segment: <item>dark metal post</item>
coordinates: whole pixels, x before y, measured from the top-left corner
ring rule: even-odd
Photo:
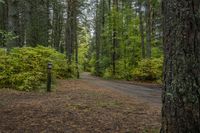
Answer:
[[[51,92],[51,75],[52,63],[49,62],[47,68],[47,74],[48,72],[47,77],[47,92]]]

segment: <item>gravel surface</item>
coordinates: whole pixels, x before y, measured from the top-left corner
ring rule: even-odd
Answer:
[[[136,98],[141,100],[142,101],[146,102],[151,105],[155,105],[161,107],[161,93],[162,91],[160,87],[157,87],[153,88],[152,85],[149,85],[149,87],[145,84],[146,85],[142,86],[142,83],[140,86],[131,84],[131,83],[126,82],[122,82],[111,80],[104,80],[104,79],[93,76],[92,76],[88,73],[84,73],[81,75],[81,79],[84,81],[89,83],[90,84],[95,84],[95,85],[109,89],[115,90],[123,92],[129,95],[130,96],[136,97]],[[147,86],[148,87],[143,87],[145,86]]]

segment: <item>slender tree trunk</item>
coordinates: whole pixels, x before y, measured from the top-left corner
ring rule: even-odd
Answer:
[[[117,59],[116,55],[117,57],[116,53],[117,55],[116,50],[118,41],[117,38],[117,24],[116,20],[117,22],[117,18],[116,14],[114,14],[113,23],[113,35],[112,40],[113,38],[112,42],[113,40],[112,44],[113,42],[113,46],[112,61],[112,73],[114,77],[116,74],[116,57]],[[113,8],[114,12],[118,12],[118,0],[113,0]]]
[[[181,0],[163,0],[164,27],[164,45],[165,59],[164,82],[164,86],[162,100],[163,98],[162,121],[162,126],[161,133],[200,133],[200,13],[199,15],[200,7],[200,0],[189,0],[185,1]]]
[[[30,2],[28,1],[25,2],[26,7],[24,15],[25,15],[25,22],[26,20],[25,25],[25,29],[24,33],[25,31],[24,36],[24,44],[26,47],[27,44],[31,45],[31,40],[32,42],[31,37],[31,27],[32,29],[31,24],[31,11],[32,7]]]
[[[100,76],[100,62],[99,64],[100,58],[100,34],[101,30],[100,23],[100,13],[99,9],[100,11],[99,7],[100,9],[99,2],[98,0],[97,0],[96,5],[96,13],[95,28],[95,38],[96,48],[95,46],[96,52],[96,59],[95,68],[95,72],[97,76]]]
[[[66,31],[66,37],[65,35],[66,41],[65,39],[66,51],[67,57],[70,64],[72,63],[73,47],[74,47],[73,42],[74,42],[73,31],[73,26],[72,28],[73,24],[73,2],[72,0],[68,0],[67,7],[68,5],[67,12],[67,16]]]
[[[74,19],[73,17],[74,22],[73,24],[74,30],[73,34],[74,32],[74,37],[75,51],[75,55],[76,69],[76,77],[79,78],[80,78],[79,71],[79,67],[78,52],[78,34],[77,36],[78,28],[78,24],[77,20],[78,22],[77,18],[78,14],[79,1],[75,1],[74,4],[74,17],[73,15]]]
[[[151,25],[152,27],[151,20],[152,22],[151,17],[151,0],[146,0],[146,56],[149,58],[151,58]]]
[[[78,24],[77,19],[78,13],[79,1],[77,0],[68,0],[67,6],[68,6],[67,16],[67,20],[66,35],[66,47],[67,55],[69,63],[70,64],[71,64],[73,60],[72,57],[74,57],[74,60],[76,64],[76,68],[75,69],[77,78],[79,78],[79,74],[78,61],[78,34],[77,36]],[[71,71],[70,69],[69,71]]]
[[[45,37],[46,35],[45,40],[45,45],[48,46],[49,45],[50,35],[49,31],[50,29],[50,0],[46,0],[45,3],[46,12],[45,10],[46,24],[45,26],[47,28],[45,29],[46,31]]]
[[[26,2],[22,1],[19,1],[19,9],[18,10],[20,15],[19,16],[19,21],[18,19],[19,23],[19,43],[20,47],[24,46],[25,42],[25,36],[26,22],[26,17],[25,19],[26,15],[25,17],[26,11]]]
[[[61,3],[57,2],[54,2],[53,5],[53,17],[52,32],[53,32],[51,38],[52,38],[52,42],[54,47],[57,51],[60,51],[61,45],[62,34],[63,24],[63,9]]]
[[[7,27],[8,23],[7,25],[8,20],[7,22],[8,17],[7,13],[8,15],[8,9],[7,5],[8,7],[7,1],[3,3],[0,3],[0,30],[6,31],[7,29]],[[6,42],[2,41],[0,41],[2,44],[0,44],[1,46],[5,46],[6,44]],[[1,40],[1,36],[0,38]]]
[[[19,23],[18,19],[19,19],[17,7],[18,5],[18,1],[16,0],[8,0],[8,30],[10,33],[11,31],[13,35],[17,37],[19,34]],[[10,41],[7,44],[7,48],[9,49],[15,47],[19,45],[19,41],[18,39],[14,39]]]
[[[5,17],[6,7],[5,3],[1,3],[0,1],[0,28],[1,30],[5,30]]]
[[[141,43],[142,54],[142,58],[145,58],[145,44],[144,29],[143,14],[142,9],[142,5],[140,0],[138,1],[138,5],[139,9],[138,8],[139,12],[139,16],[140,24],[140,29]]]
[[[111,0],[108,0],[108,9],[110,13],[111,10]]]
[[[78,45],[77,32],[77,20],[75,20],[75,26],[74,24],[75,28],[75,55],[76,69],[76,75],[79,80],[80,77],[79,70],[79,66],[78,53]]]

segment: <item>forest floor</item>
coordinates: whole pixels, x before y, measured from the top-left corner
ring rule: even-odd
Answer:
[[[159,132],[160,122],[160,111],[161,107],[160,104],[150,99],[153,104],[142,99],[145,94],[135,98],[134,95],[128,95],[122,91],[118,91],[111,88],[109,89],[102,85],[103,80],[99,80],[99,84],[86,78],[92,78],[87,75],[83,76],[84,79],[76,80],[59,80],[58,82],[57,89],[50,93],[28,92],[19,92],[17,91],[4,89],[0,90],[0,133],[39,133],[39,132],[46,133],[154,133]]]

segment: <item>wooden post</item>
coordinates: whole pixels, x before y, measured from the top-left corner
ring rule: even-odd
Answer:
[[[47,92],[51,92],[51,75],[52,63],[49,62],[47,66],[47,74],[48,72],[47,77]]]

